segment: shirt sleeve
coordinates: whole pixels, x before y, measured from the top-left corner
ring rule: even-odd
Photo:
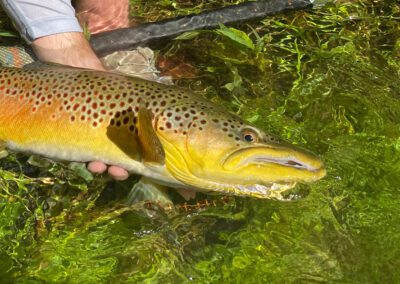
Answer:
[[[22,37],[29,43],[38,38],[41,37],[64,32],[82,32],[82,29],[75,15],[75,11],[71,4],[71,0],[0,0],[4,9],[14,22]]]

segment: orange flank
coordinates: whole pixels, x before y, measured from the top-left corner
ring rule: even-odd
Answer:
[[[0,139],[6,142],[10,148],[26,152],[31,152],[62,160],[89,161],[100,158],[111,163],[121,164],[121,160],[128,160],[132,158],[110,141],[107,135],[107,129],[110,125],[112,114],[118,116],[120,111],[117,107],[115,112],[105,111],[105,102],[99,101],[103,96],[97,95],[97,89],[88,92],[83,85],[71,86],[74,77],[63,78],[59,76],[51,76],[52,70],[41,71],[48,72],[43,80],[38,73],[30,70],[7,69],[0,69]],[[134,131],[130,131],[128,125],[120,126],[121,130],[120,134],[121,138],[135,139]],[[107,107],[114,104],[110,102]],[[11,75],[6,73],[11,71]],[[75,93],[70,92],[75,89]]]

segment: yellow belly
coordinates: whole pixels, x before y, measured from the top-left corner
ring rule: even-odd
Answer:
[[[43,106],[34,111],[31,110],[35,107],[31,102],[25,100],[21,100],[17,97],[4,96],[0,95],[0,140],[6,142],[7,147],[13,150],[36,153],[51,158],[72,161],[87,161],[100,160],[106,163],[124,166],[129,170],[136,171],[139,162],[137,160],[139,156],[138,150],[135,146],[134,135],[126,131],[121,130],[121,143],[130,143],[126,140],[132,140],[130,151],[126,151],[108,138],[107,131],[107,121],[95,128],[88,120],[82,121],[80,117],[76,117],[72,120],[70,115],[64,112],[58,112],[60,102],[53,101],[51,106]]]

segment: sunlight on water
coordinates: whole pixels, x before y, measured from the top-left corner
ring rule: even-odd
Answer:
[[[124,28],[129,27],[129,0],[110,1],[110,0],[103,1],[102,5],[95,4],[99,0],[87,0],[85,1],[77,1],[76,6],[76,10],[77,16],[81,24],[89,30],[93,34],[108,31],[119,28]]]

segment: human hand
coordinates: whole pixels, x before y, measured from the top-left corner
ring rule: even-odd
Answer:
[[[116,166],[109,166],[108,169],[106,164],[100,161],[92,161],[94,162],[89,162],[87,167],[89,171],[95,174],[101,174],[108,170],[108,174],[116,180],[124,180],[128,178],[129,174],[126,170],[120,167]]]

